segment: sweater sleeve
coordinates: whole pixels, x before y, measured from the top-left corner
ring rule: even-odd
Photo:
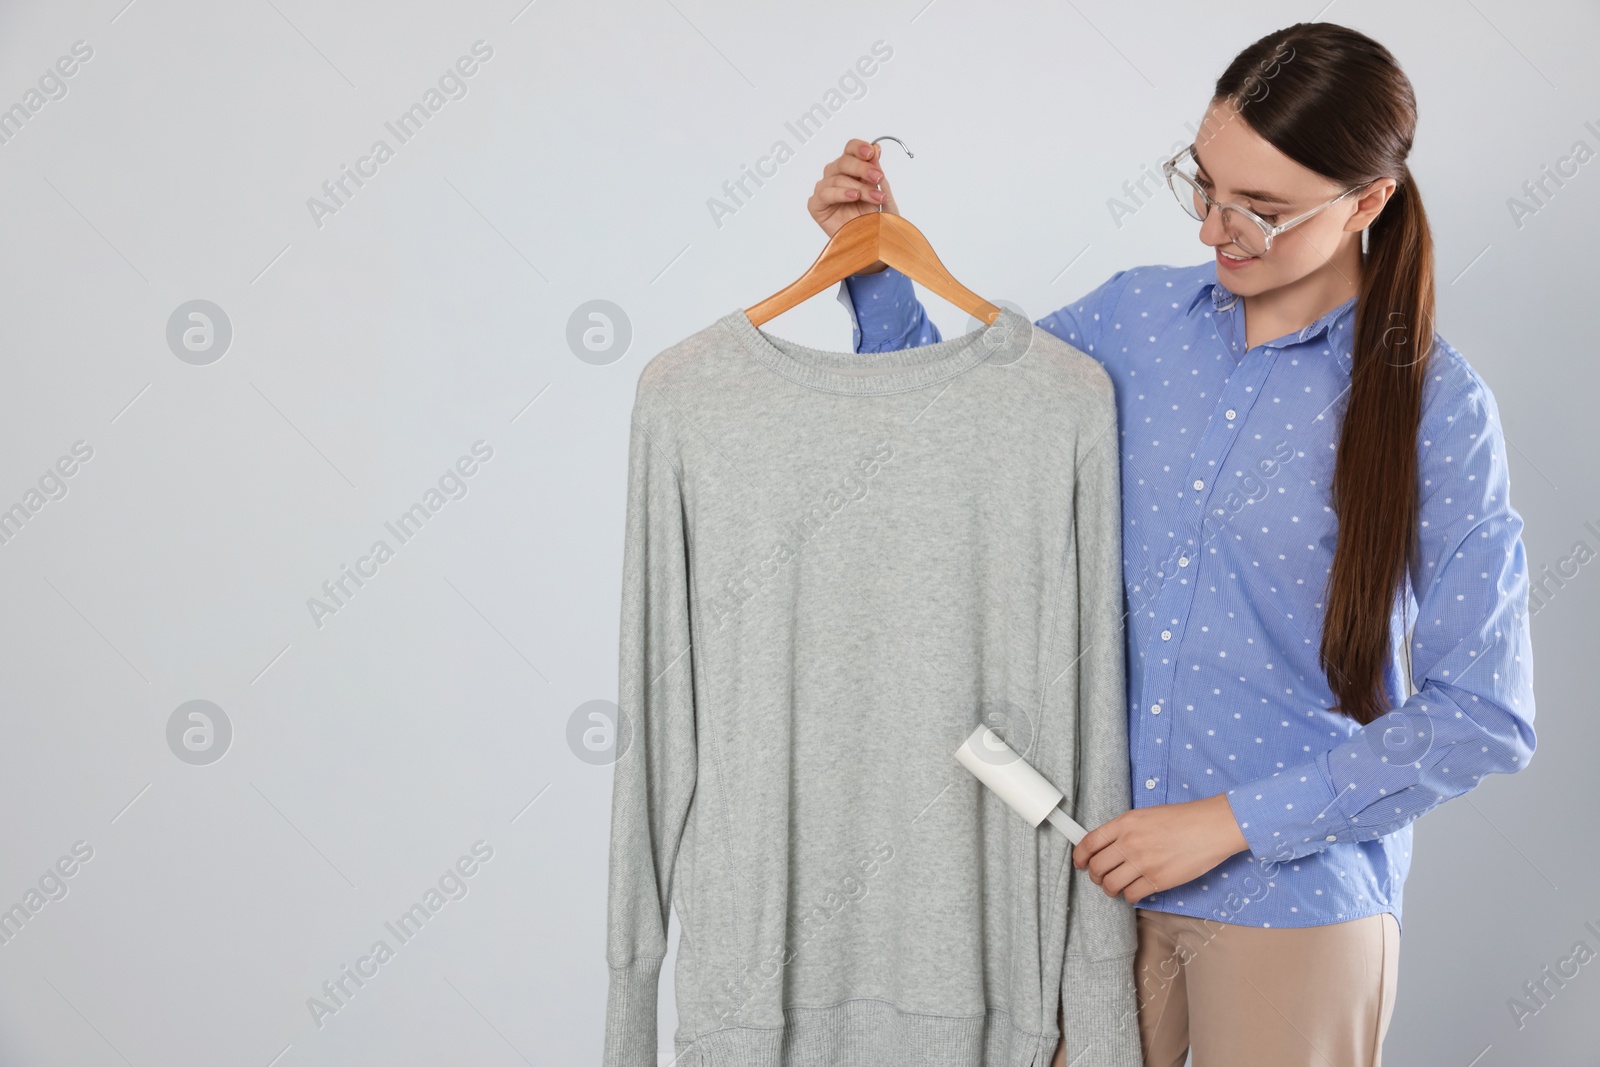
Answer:
[[[603,1062],[606,1067],[657,1067],[657,979],[666,950],[674,867],[696,781],[696,734],[685,521],[679,472],[661,443],[652,439],[642,404],[636,399],[632,419],[628,471],[619,648],[618,705],[608,876],[607,949],[609,980]]]
[[[1072,816],[1089,830],[1131,807],[1126,712],[1119,446],[1111,381],[1102,369],[1104,388],[1093,426],[1086,427],[1075,476],[1074,498],[1077,557],[1079,641],[1074,671],[1078,712],[1077,764]],[[1107,896],[1087,871],[1070,866],[1069,923],[1061,994],[1065,1061],[1077,1067],[1142,1067],[1134,963],[1137,940],[1133,905],[1121,896]]]

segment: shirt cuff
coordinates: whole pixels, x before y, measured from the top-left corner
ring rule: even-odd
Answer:
[[[1259,860],[1289,861],[1324,849],[1333,842],[1352,840],[1352,826],[1338,803],[1338,794],[1321,759],[1315,759],[1252,782],[1244,783],[1226,791],[1228,802],[1253,855]]]

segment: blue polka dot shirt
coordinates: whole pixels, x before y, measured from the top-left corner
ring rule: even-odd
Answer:
[[[1527,764],[1535,748],[1527,567],[1520,514],[1511,507],[1506,447],[1493,393],[1459,353],[1436,334],[1418,438],[1419,549],[1390,619],[1392,652],[1382,674],[1391,713],[1364,727],[1330,709],[1337,700],[1317,662],[1325,593],[1338,529],[1329,494],[1338,436],[1350,383],[1353,298],[1301,329],[1250,348],[1245,339],[1243,302],[1218,282],[1214,261],[1193,267],[1145,266],[1117,272],[1092,292],[1036,321],[1036,325],[1102,362],[1115,385],[1121,447],[1130,781],[1135,808],[1225,794],[1249,847],[1198,878],[1142,897],[1139,907],[1258,927],[1309,927],[1391,911],[1399,923],[1415,818],[1476,786],[1489,773],[1513,773]],[[842,282],[839,298],[852,313],[856,351],[890,350],[941,340],[904,274],[892,269]]]

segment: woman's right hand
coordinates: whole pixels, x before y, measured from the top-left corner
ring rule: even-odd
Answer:
[[[882,145],[853,137],[847,143],[841,156],[828,164],[807,203],[808,212],[830,239],[845,223],[861,215],[876,211],[880,204],[885,212],[899,214],[891,188],[882,170],[880,160]],[[875,272],[884,268],[881,261],[862,273]]]

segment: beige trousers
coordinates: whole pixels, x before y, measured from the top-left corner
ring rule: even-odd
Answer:
[[[1393,1012],[1397,979],[1399,926],[1389,912],[1326,925],[1294,928],[1249,927],[1136,907],[1138,944],[1135,965],[1144,1067],[1182,1067],[1192,1045],[1194,1067],[1381,1067],[1382,1042]],[[1058,1048],[1051,1067],[1080,1067],[1064,1063],[1064,1048]]]

